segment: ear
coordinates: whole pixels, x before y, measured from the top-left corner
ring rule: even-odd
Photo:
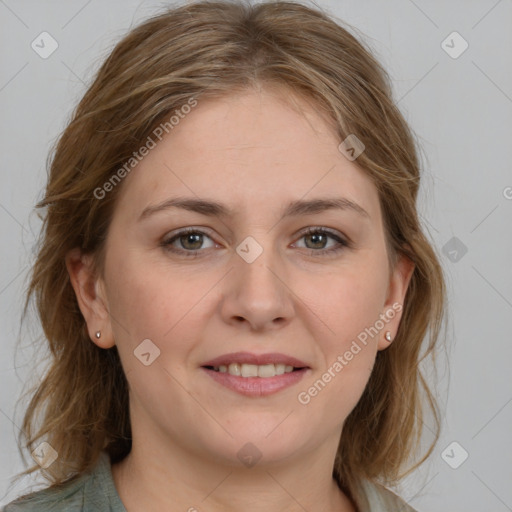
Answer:
[[[76,295],[79,307],[86,322],[90,338],[98,346],[105,349],[110,348],[115,345],[112,330],[104,286],[102,279],[96,276],[93,270],[92,263],[92,255],[83,255],[79,248],[75,248],[66,255],[65,261],[72,285]],[[99,330],[102,336],[97,339],[96,334]]]
[[[386,319],[386,324],[379,337],[378,344],[378,350],[383,350],[389,347],[396,336],[402,316],[404,302],[409,283],[416,265],[405,255],[400,253],[397,257],[397,260],[391,274],[386,301],[384,305],[383,315],[380,317]],[[389,341],[384,337],[389,330],[391,341]]]

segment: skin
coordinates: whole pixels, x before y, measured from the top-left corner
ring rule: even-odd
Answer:
[[[220,99],[202,100],[125,178],[107,238],[104,276],[93,274],[90,257],[71,250],[65,262],[93,343],[105,349],[116,345],[129,383],[133,446],[129,456],[112,467],[115,485],[128,512],[155,510],[261,511],[356,511],[355,507],[332,479],[333,462],[345,419],[357,403],[371,374],[377,351],[390,346],[383,336],[389,331],[394,339],[400,320],[400,311],[372,339],[306,406],[296,398],[324,374],[360,334],[396,303],[402,305],[414,265],[403,257],[390,269],[377,190],[367,175],[338,151],[339,140],[332,126],[311,104],[296,96],[292,105],[275,89],[250,90]],[[247,397],[219,385],[199,367],[207,361],[223,354],[237,351],[286,353],[305,362],[311,369],[299,383],[267,397]],[[173,207],[138,220],[144,208],[178,196],[216,200],[235,210],[233,215],[221,219]],[[282,219],[283,208],[290,200],[341,197],[351,199],[367,211],[368,218],[349,209],[327,211]],[[201,252],[196,258],[171,252],[160,245],[184,227],[195,227],[206,234],[201,239],[184,237],[173,240],[171,248]],[[132,353],[145,338],[160,348],[160,356],[147,367]],[[254,262],[248,263],[234,250],[249,235],[264,249]],[[236,455],[248,441],[263,455],[254,467],[245,467]],[[302,234],[307,227],[325,227],[351,242],[351,247],[341,246],[334,238]],[[341,247],[338,252],[319,256],[318,250]]]

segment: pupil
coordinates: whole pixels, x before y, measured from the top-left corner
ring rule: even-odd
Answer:
[[[319,238],[320,240],[320,245],[321,243],[321,238],[325,236],[322,234],[314,234],[309,236],[312,237],[310,238],[317,239],[317,241],[316,243],[315,241],[312,243],[316,244],[318,241]]]
[[[192,241],[192,245],[194,242],[193,238],[197,239],[195,240],[197,245],[194,247],[185,247],[191,249],[196,249],[200,248],[201,244],[201,239],[199,238],[203,235],[197,234],[189,234],[185,236],[186,244],[184,245],[188,244],[189,241]]]

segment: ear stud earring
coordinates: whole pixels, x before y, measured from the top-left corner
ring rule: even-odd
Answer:
[[[391,334],[388,330],[385,334],[385,339],[389,342],[393,341],[392,340]]]
[[[98,331],[95,333],[95,336],[98,340],[101,336],[101,333],[102,332]]]

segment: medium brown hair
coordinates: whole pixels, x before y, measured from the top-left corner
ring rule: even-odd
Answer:
[[[281,86],[312,101],[317,109],[332,121],[341,141],[353,133],[366,145],[356,163],[370,176],[378,191],[392,261],[403,253],[416,264],[405,299],[400,327],[391,346],[377,354],[376,363],[362,397],[345,421],[332,475],[349,495],[359,477],[391,483],[403,476],[402,468],[420,444],[425,402],[433,413],[435,438],[424,457],[405,474],[427,459],[439,436],[439,412],[420,370],[420,361],[436,352],[445,306],[445,284],[438,258],[422,229],[416,205],[420,181],[419,145],[393,100],[389,77],[364,42],[357,39],[341,22],[317,7],[282,1],[257,4],[224,1],[198,2],[171,8],[134,28],[117,44],[96,75],[52,152],[45,198],[36,206],[47,207],[23,313],[34,298],[50,353],[50,365],[42,381],[33,390],[21,429],[25,447],[31,451],[44,439],[58,452],[58,459],[45,470],[35,464],[20,475],[39,470],[54,487],[94,466],[102,449],[116,462],[131,450],[128,388],[116,347],[101,349],[91,341],[65,266],[65,255],[74,247],[93,255],[97,271],[103,273],[105,239],[122,183],[99,200],[94,195],[132,155],[163,120],[193,98],[216,98],[256,86]]]

